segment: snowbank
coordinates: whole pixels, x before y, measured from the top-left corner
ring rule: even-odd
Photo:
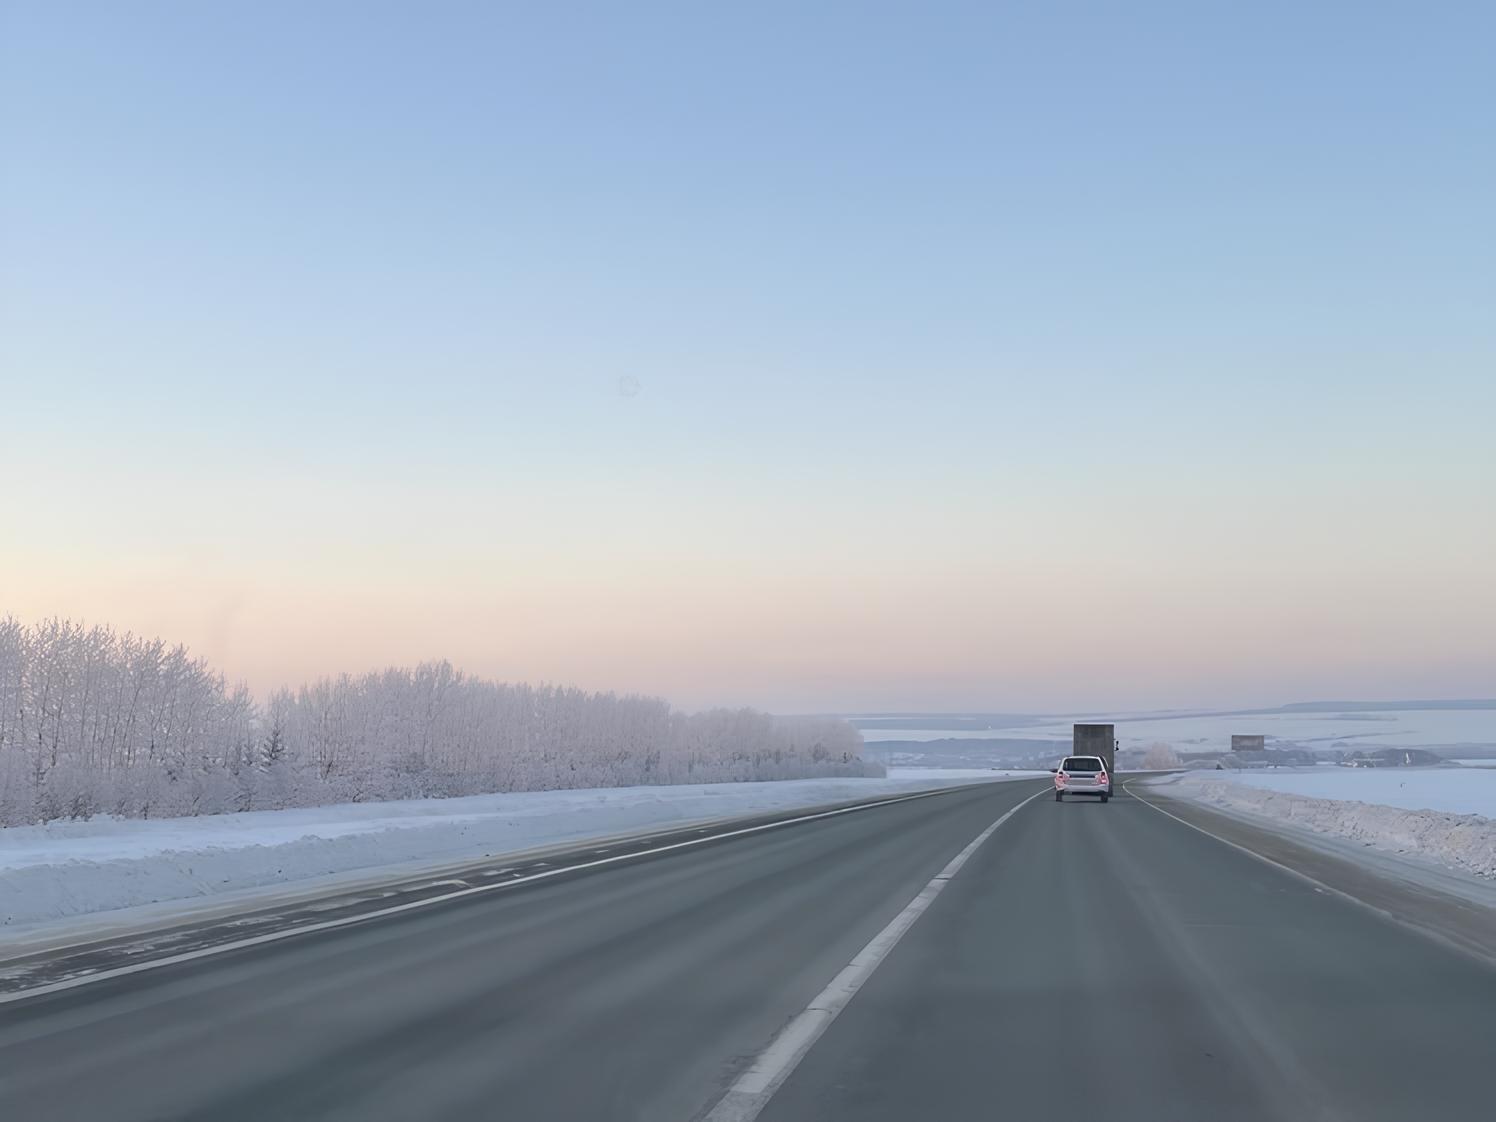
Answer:
[[[1496,876],[1496,773],[1478,771],[1389,769],[1385,771],[1335,768],[1264,773],[1190,772],[1155,781],[1149,786],[1162,786],[1170,795],[1359,842],[1383,850],[1422,857],[1484,876]],[[1423,805],[1431,802],[1481,808],[1485,813],[1456,813]]]
[[[157,820],[99,819],[0,829],[0,926],[13,926],[173,900],[181,901],[410,862],[454,863],[551,845],[722,817],[877,797],[974,781],[968,777],[922,775],[883,779],[832,779],[567,790],[359,804]],[[981,779],[1002,779],[1005,773],[982,773]]]
[[[1428,810],[1459,814],[1478,814],[1496,820],[1496,771],[1480,769],[1436,768],[1352,768],[1330,767],[1241,771],[1232,775],[1237,781],[1258,788],[1325,799],[1352,800],[1412,810]]]
[[[972,768],[907,767],[891,766],[887,768],[888,779],[916,780],[991,780],[1051,778],[1051,773],[1046,771],[1014,769]]]

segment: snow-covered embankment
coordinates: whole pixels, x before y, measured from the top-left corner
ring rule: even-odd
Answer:
[[[982,779],[1029,778],[1026,772],[898,777],[896,770],[888,779],[854,778],[562,790],[356,804],[157,820],[96,819],[0,829],[0,929],[172,901],[186,906],[233,893],[255,906],[249,890],[276,891],[355,873],[365,876],[401,866],[450,864],[536,848],[723,817],[798,808],[911,792]]]

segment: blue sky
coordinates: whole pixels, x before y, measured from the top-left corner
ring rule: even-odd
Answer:
[[[1216,704],[1321,696],[1489,693],[1496,661],[1496,450],[1487,430],[1496,408],[1495,10],[1480,4],[36,4],[0,3],[0,364],[13,532],[0,552],[0,612],[83,615],[181,639],[261,689],[308,675],[443,655],[483,673],[661,692],[688,704],[740,701],[786,708]]]

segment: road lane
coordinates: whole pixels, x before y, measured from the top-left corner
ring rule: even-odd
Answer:
[[[690,1118],[717,1096],[733,1074],[973,837],[1035,789],[1030,782],[986,786],[808,823],[522,889],[109,981],[0,1008],[0,1116],[8,1120],[145,1119],[655,1119]]]
[[[784,1026],[977,834],[1036,790],[1031,782],[965,790],[804,824],[227,955],[0,1007],[0,1119],[30,1120],[471,1119],[684,1120],[702,1117]],[[932,1119],[1484,1119],[1496,1021],[1496,971],[1123,796],[1109,803],[1040,800],[1022,807],[956,872],[758,1115],[765,1122]]]
[[[1090,801],[1037,802],[1016,815],[1004,844],[981,850],[819,1042],[761,1115],[762,1122],[874,1122],[926,1118],[1265,1120],[1482,1119],[1492,1116],[1489,1076],[1496,1038],[1496,974],[1474,960],[1212,839],[1124,795],[1105,806]]]

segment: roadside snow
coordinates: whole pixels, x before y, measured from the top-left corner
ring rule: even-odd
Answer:
[[[1444,769],[1364,769],[1328,768],[1262,772],[1186,772],[1147,782],[1173,796],[1188,798],[1219,808],[1351,840],[1389,852],[1414,855],[1485,876],[1496,876],[1496,771]]]
[[[361,804],[159,820],[99,819],[0,829],[0,928],[170,901],[185,901],[263,887],[269,892],[301,880],[415,862],[452,863],[546,846],[724,817],[892,795],[971,782],[978,776],[921,773],[911,776],[566,790]],[[1004,779],[1003,773],[981,772],[980,780]]]
[[[1496,771],[1485,769],[1429,768],[1349,768],[1335,766],[1318,768],[1255,770],[1232,773],[1235,780],[1257,788],[1325,799],[1351,800],[1412,810],[1428,810],[1459,814],[1477,814],[1496,820]]]
[[[930,767],[905,767],[891,766],[886,769],[888,779],[919,780],[994,780],[1050,778],[1051,773],[1044,771],[1013,769],[948,768]]]

